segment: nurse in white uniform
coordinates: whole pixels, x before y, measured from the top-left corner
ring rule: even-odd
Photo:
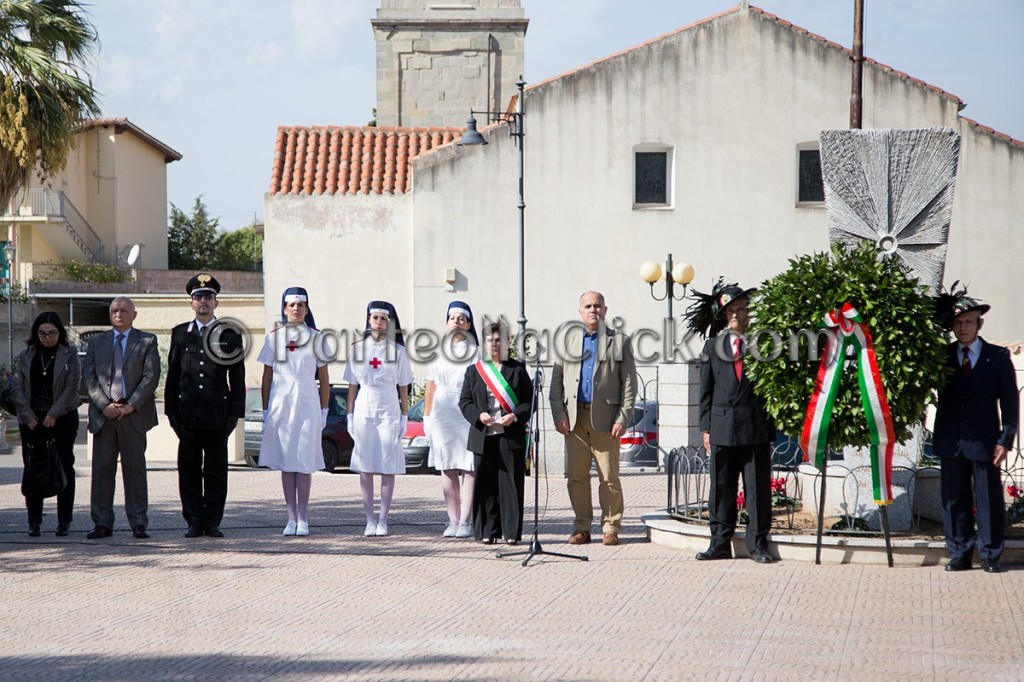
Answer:
[[[365,536],[386,536],[388,532],[388,515],[394,491],[395,474],[405,474],[405,460],[401,440],[406,430],[408,407],[408,391],[413,379],[394,305],[383,301],[371,301],[367,309],[366,331],[362,340],[353,343],[343,379],[349,383],[348,400],[348,427],[354,443],[350,469],[360,474],[360,487],[367,524],[364,532]],[[374,514],[374,474],[381,477],[379,517]]]
[[[428,368],[424,400],[424,431],[430,441],[429,464],[441,472],[442,489],[448,515],[449,522],[442,535],[446,537],[468,538],[473,536],[474,455],[467,447],[470,426],[459,409],[459,400],[467,367],[481,359],[471,308],[463,301],[454,301],[449,304],[447,312],[447,332],[439,356]]]
[[[264,415],[264,427],[259,459],[259,465],[280,471],[289,520],[282,535],[308,536],[308,506],[312,474],[323,467],[321,432],[326,423],[329,388],[327,360],[317,358],[314,352],[316,328],[308,303],[308,293],[302,287],[290,287],[282,294],[282,324],[267,335],[257,360],[264,366],[261,390]]]

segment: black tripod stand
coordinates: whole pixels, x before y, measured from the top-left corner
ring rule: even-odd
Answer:
[[[495,557],[500,558],[526,555],[521,565],[525,567],[534,556],[544,555],[584,561],[588,561],[588,556],[551,552],[544,550],[538,538],[539,528],[539,461],[537,456],[540,437],[540,421],[538,412],[543,390],[543,373],[538,360],[533,377],[533,395],[530,420],[531,429],[527,454],[528,458],[532,457],[533,464],[534,494],[534,522],[531,540],[527,550],[508,552],[497,552]]]

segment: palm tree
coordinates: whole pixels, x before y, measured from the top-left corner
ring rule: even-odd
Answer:
[[[97,95],[83,67],[98,45],[96,32],[78,0],[0,0],[0,206],[5,206],[36,167],[41,177],[48,177],[64,169],[77,123],[84,117],[99,114]]]

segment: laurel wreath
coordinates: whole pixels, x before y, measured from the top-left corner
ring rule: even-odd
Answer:
[[[800,436],[820,361],[809,357],[809,349],[816,346],[818,359],[824,352],[824,337],[798,333],[802,330],[820,330],[824,315],[848,301],[860,312],[872,333],[880,373],[883,380],[897,438],[902,441],[910,437],[910,426],[922,422],[927,404],[933,403],[945,377],[945,334],[934,318],[934,301],[898,257],[884,257],[874,245],[867,241],[853,249],[836,243],[829,252],[820,252],[791,259],[787,270],[763,283],[751,302],[751,315],[755,318],[747,337],[753,339],[757,351],[746,364],[748,375],[780,432],[793,436]],[[848,367],[843,374],[829,430],[828,441],[830,449],[868,445],[869,435],[854,367]],[[773,329],[786,343],[780,356],[772,358],[772,351],[778,348],[778,341],[769,334]],[[789,345],[792,338],[795,359],[791,359]]]

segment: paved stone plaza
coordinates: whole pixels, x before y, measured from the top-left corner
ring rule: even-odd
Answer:
[[[627,514],[621,546],[565,546],[572,523],[562,478],[541,479],[542,543],[546,550],[588,555],[588,562],[538,556],[526,568],[471,540],[441,539],[445,518],[437,476],[399,477],[387,538],[364,538],[357,476],[317,474],[313,482],[310,537],[283,539],[284,508],[276,472],[233,468],[223,539],[184,540],[174,470],[149,472],[151,540],[134,540],[126,526],[119,490],[115,535],[109,540],[87,541],[89,470],[79,467],[76,519],[69,538],[55,538],[55,503],[47,500],[43,538],[27,538],[17,456],[0,456],[0,587],[4,607],[0,619],[0,679],[106,680],[384,679],[388,680],[505,679],[516,680],[1023,679],[1024,671],[1024,571],[1011,564],[1003,574],[947,573],[937,567],[821,566],[789,561],[763,567],[748,560],[699,563],[691,555],[648,542],[639,515],[665,506],[665,477],[652,473],[624,474]]]

